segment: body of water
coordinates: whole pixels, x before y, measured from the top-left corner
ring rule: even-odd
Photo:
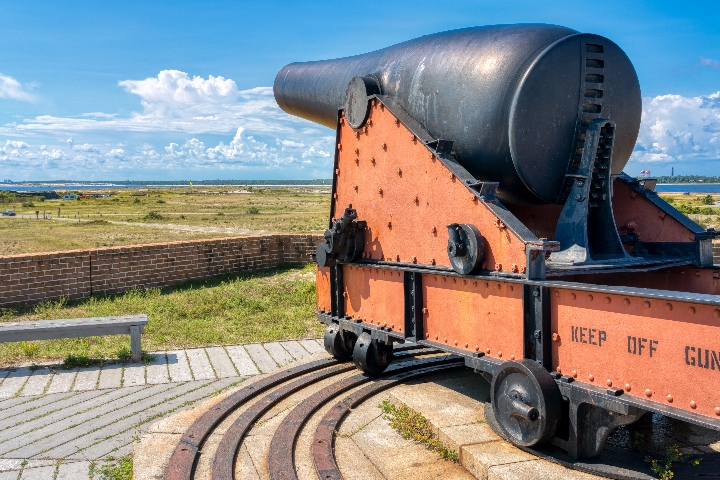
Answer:
[[[36,191],[44,191],[67,190],[71,191],[109,189],[157,189],[180,188],[189,188],[188,184],[176,185],[154,185],[135,184],[125,185],[103,184],[74,184],[52,185],[43,184],[33,185],[24,185],[4,184],[0,186],[0,190],[21,192]],[[229,185],[220,184],[214,185],[193,185],[193,188],[200,190],[204,188],[215,187],[240,188],[240,187],[251,188],[330,188],[332,185],[296,185],[292,184],[282,185],[241,185],[237,184]]]
[[[655,189],[656,192],[661,193],[665,192],[668,193],[685,193],[685,192],[693,194],[703,193],[710,194],[720,194],[720,184],[684,183],[678,184],[658,184]]]

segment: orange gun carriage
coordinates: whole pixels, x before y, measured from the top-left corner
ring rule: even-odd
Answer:
[[[351,359],[367,374],[380,374],[392,360],[392,343],[412,342],[465,357],[466,365],[491,381],[491,408],[487,411],[488,423],[507,440],[524,447],[550,442],[577,458],[598,456],[612,430],[651,411],[720,431],[720,272],[712,263],[712,231],[706,231],[657,196],[653,180],[640,181],[610,170],[620,125],[581,105],[581,135],[574,148],[572,172],[563,174],[563,202],[527,204],[501,201],[503,182],[482,181],[467,169],[453,143],[432,136],[413,114],[371,76],[352,79],[336,119],[336,142],[330,225],[317,251],[317,317],[326,325],[325,348],[337,358]],[[281,71],[276,82],[276,97],[283,108],[297,114],[281,100],[287,76]],[[596,43],[585,43],[585,52],[596,51]]]

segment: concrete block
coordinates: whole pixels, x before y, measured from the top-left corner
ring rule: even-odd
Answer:
[[[190,349],[186,350],[187,357],[195,380],[204,380],[211,379],[215,381],[216,377],[208,358],[205,349],[201,348],[196,349]]]
[[[255,364],[262,373],[268,373],[277,369],[278,365],[264,348],[261,344],[249,344],[245,346],[246,351],[249,353]]]
[[[238,377],[238,373],[235,368],[231,360],[223,347],[210,347],[206,349],[208,357],[213,367],[218,378]]]
[[[65,462],[61,464],[58,471],[58,475],[55,480],[89,480],[90,461],[79,461],[77,462]],[[142,478],[141,476],[136,478]]]
[[[260,372],[248,353],[241,345],[236,345],[234,346],[227,346],[226,350],[234,364],[238,372],[242,376],[249,376],[258,375]]]
[[[146,368],[146,378],[147,384],[154,384],[169,383],[169,376],[167,362],[167,358],[165,352],[158,352],[151,354],[154,358],[148,364]]]
[[[79,370],[75,379],[75,382],[73,387],[73,391],[77,391],[92,390],[96,388],[101,369],[98,367],[91,367],[86,369],[84,368]]]
[[[277,364],[282,367],[295,360],[293,356],[278,342],[272,342],[266,343],[263,346]]]
[[[166,354],[167,358],[170,381],[175,382],[184,382],[193,380],[192,374],[188,362],[186,352],[183,350],[178,350],[174,351],[168,351]]]

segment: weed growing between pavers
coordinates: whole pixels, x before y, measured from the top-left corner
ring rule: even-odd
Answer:
[[[456,462],[458,459],[458,452],[448,448],[440,441],[432,430],[430,423],[423,415],[404,404],[398,407],[386,399],[379,406],[384,413],[383,418],[389,420],[392,428],[399,432],[404,439],[409,439],[425,445],[430,449],[435,451],[444,459]]]
[[[0,321],[16,321],[142,314],[148,314],[149,322],[142,337],[142,346],[144,351],[157,351],[213,345],[223,345],[305,338],[316,338],[322,334],[322,328],[315,318],[315,287],[314,264],[301,267],[284,267],[254,272],[246,272],[186,283],[160,289],[134,290],[120,295],[103,295],[81,300],[59,300],[30,307],[3,310]],[[58,361],[71,355],[91,359],[105,359],[116,358],[121,349],[129,347],[129,336],[116,335],[112,336],[36,341],[30,350],[33,356],[29,357],[19,343],[0,344],[0,365],[35,362]]]
[[[131,456],[123,456],[116,459],[112,457],[108,457],[109,463],[104,464],[99,470],[101,480],[132,480],[133,476],[133,460]]]

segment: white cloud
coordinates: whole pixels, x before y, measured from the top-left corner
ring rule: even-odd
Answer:
[[[10,99],[29,102],[34,102],[37,98],[29,92],[30,86],[26,85],[24,86],[17,80],[11,77],[0,73],[0,98]]]
[[[92,145],[87,143],[83,143],[85,144],[76,145],[72,146],[73,149],[77,151],[87,152],[94,153],[100,153],[99,149]]]
[[[708,58],[705,58],[701,57],[700,60],[700,65],[714,69],[720,69],[720,61]]]
[[[642,123],[637,143],[631,159],[640,162],[663,162],[688,160],[715,159],[720,158],[720,91],[707,96],[687,97],[676,95],[666,95],[644,99],[643,106]]]

